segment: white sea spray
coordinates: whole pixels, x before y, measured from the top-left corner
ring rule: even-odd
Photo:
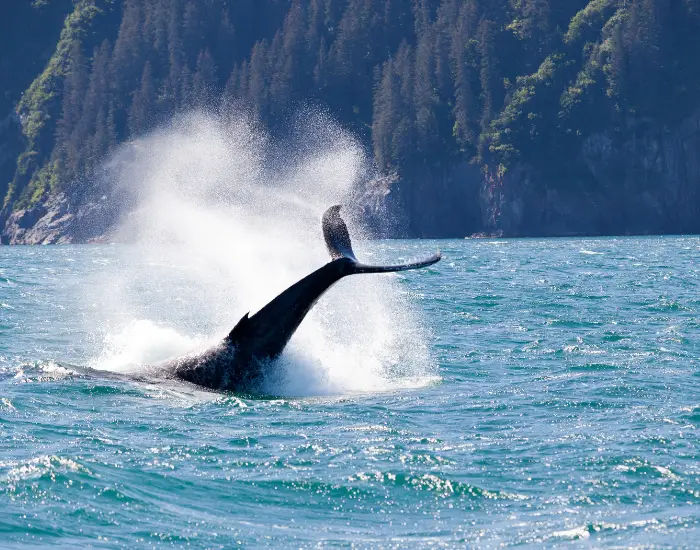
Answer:
[[[107,265],[96,279],[99,298],[95,323],[104,333],[104,347],[92,363],[95,368],[124,371],[205,349],[223,337],[247,311],[256,311],[292,283],[329,260],[320,229],[320,215],[331,204],[343,204],[360,256],[366,232],[353,216],[354,195],[360,181],[372,176],[371,164],[355,139],[321,114],[298,118],[288,140],[275,142],[245,115],[218,116],[199,112],[183,116],[167,126],[122,147],[106,164],[106,171],[133,207],[124,217],[114,237],[124,244],[119,263]],[[396,276],[373,275],[343,279],[323,297],[293,337],[266,389],[274,393],[302,395],[384,390],[420,385],[436,378],[426,342],[426,330]]]

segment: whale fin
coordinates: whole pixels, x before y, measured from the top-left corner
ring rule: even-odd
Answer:
[[[335,205],[328,208],[324,213],[322,219],[322,227],[325,241],[329,252],[333,260],[345,257],[357,261],[351,245],[351,241],[347,227],[339,212],[341,205]]]
[[[234,342],[247,331],[248,325],[250,320],[248,312],[242,317],[230,332],[227,337],[228,342]]]
[[[409,270],[422,268],[437,263],[441,258],[441,253],[439,252],[428,258],[414,262],[404,264],[380,266],[376,266],[357,263],[354,267],[354,273],[373,273],[392,272]]]
[[[341,205],[334,205],[327,209],[323,215],[322,224],[324,238],[329,252],[333,260],[348,258],[354,263],[350,273],[376,273],[401,271],[421,268],[434,264],[442,258],[439,251],[434,255],[426,259],[405,264],[381,266],[375,266],[363,264],[358,261],[352,249],[350,236],[346,225],[339,212]]]

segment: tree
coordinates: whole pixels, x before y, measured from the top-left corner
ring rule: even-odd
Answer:
[[[474,37],[477,18],[473,3],[469,3],[461,5],[455,22],[451,38],[450,55],[452,62],[454,78],[454,100],[453,113],[454,121],[452,133],[459,147],[471,156],[475,153],[478,140],[480,117],[478,96],[479,92],[480,71],[478,65],[477,41]]]
[[[83,97],[89,80],[87,61],[84,55],[81,43],[76,40],[71,43],[69,58],[69,68],[64,83],[64,89],[62,101],[62,115],[57,126],[57,147],[54,153],[54,157],[60,157],[61,176],[67,179],[73,179],[79,171],[82,154],[82,143],[85,136],[78,133],[78,127],[83,113]]]
[[[140,86],[132,95],[132,100],[128,116],[128,124],[130,136],[134,137],[148,130],[153,124],[155,117],[153,110],[154,102],[154,88],[152,71],[150,62],[147,62],[144,67]]]
[[[422,34],[417,46],[415,56],[415,74],[413,96],[412,100],[415,113],[415,123],[417,146],[418,151],[427,158],[437,153],[436,149],[438,142],[439,129],[436,112],[439,102],[436,92],[437,84],[434,72],[435,64],[435,53],[433,49],[433,36],[430,28],[426,28]]]
[[[208,50],[204,50],[199,53],[197,60],[196,69],[192,81],[192,92],[194,103],[198,105],[211,105],[218,92],[218,88],[217,69],[211,56]]]
[[[249,64],[247,67],[248,71],[247,86],[244,97],[248,100],[256,113],[263,114],[267,111],[268,99],[268,71],[267,46],[266,41],[261,41],[256,43],[252,51]]]
[[[479,25],[477,33],[478,49],[481,58],[480,69],[480,78],[482,111],[481,122],[482,132],[486,131],[490,122],[494,117],[501,105],[503,94],[503,84],[497,45],[497,27],[495,22],[489,19],[482,19]]]

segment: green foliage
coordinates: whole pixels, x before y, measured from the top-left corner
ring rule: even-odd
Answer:
[[[556,84],[562,79],[563,74],[571,65],[562,54],[553,54],[546,58],[534,74],[516,78],[516,88],[500,115],[493,121],[486,137],[490,143],[489,150],[502,163],[507,164],[515,160],[524,151],[528,152],[543,146],[542,140],[548,136],[550,122],[552,99],[557,92]]]
[[[52,110],[50,104],[61,92],[64,77],[68,68],[70,48],[73,42],[83,40],[93,19],[102,11],[96,4],[95,0],[81,0],[76,2],[74,10],[66,19],[55,51],[44,70],[32,83],[23,95],[17,109],[22,124],[23,132],[32,148],[41,134],[40,133],[48,121],[52,119]]]
[[[54,163],[48,163],[40,168],[34,175],[18,199],[16,206],[18,208],[24,208],[33,206],[37,204],[51,192],[57,190],[58,186],[58,175],[55,169]]]
[[[562,118],[570,118],[575,109],[581,105],[587,92],[591,89],[601,84],[597,78],[600,72],[600,67],[597,62],[591,60],[578,74],[574,83],[570,84],[562,94],[560,100],[560,111],[559,116]]]
[[[581,43],[599,38],[601,30],[603,26],[614,12],[620,0],[592,0],[572,18],[567,31],[563,37],[564,43],[568,45]]]
[[[621,132],[637,118],[669,121],[694,107],[700,94],[700,66],[695,59],[700,47],[700,10],[697,0],[464,0],[407,1],[327,0],[253,2],[249,0],[167,0],[75,0],[49,62],[25,92],[17,108],[26,142],[4,204],[16,207],[30,204],[82,180],[81,192],[89,192],[91,173],[116,144],[148,131],[177,112],[193,108],[225,108],[243,102],[274,131],[284,127],[287,113],[308,102],[327,106],[340,123],[354,130],[371,147],[379,167],[405,176],[427,168],[474,163],[497,168],[500,178],[517,162],[526,162],[542,172],[569,169],[587,137],[608,127]]]
[[[45,182],[51,179],[38,171],[42,169],[42,164],[48,161],[48,156],[53,146],[53,137],[64,81],[70,62],[71,49],[73,45],[86,40],[97,16],[105,12],[105,6],[111,6],[115,0],[77,0],[71,13],[67,16],[54,52],[44,69],[23,94],[17,106],[17,110],[26,144],[25,152],[18,158],[17,169],[4,200],[5,206],[14,203],[14,207],[19,207],[39,200],[47,186]],[[28,157],[33,158],[29,166],[26,162]]]
[[[536,72],[516,78],[514,90],[510,92],[500,113],[495,116],[482,138],[488,145],[488,152],[500,162],[507,164],[524,160],[541,171],[569,169],[555,159],[575,159],[587,136],[604,129],[622,130],[636,119],[670,121],[687,113],[698,101],[690,96],[700,90],[700,72],[692,52],[700,47],[700,17],[694,14],[690,4],[665,0],[642,0],[631,2],[616,0],[591,0],[585,7],[573,15],[557,49],[547,56]],[[524,23],[510,25],[521,37]]]

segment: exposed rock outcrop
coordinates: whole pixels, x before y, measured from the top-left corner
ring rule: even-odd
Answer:
[[[391,236],[404,236],[430,238],[464,237],[480,230],[481,226],[481,209],[479,201],[479,191],[483,175],[480,166],[466,161],[460,162],[413,166],[409,175],[397,181],[387,196],[386,211],[402,213],[402,217],[397,222],[395,231]]]
[[[569,172],[547,173],[523,162],[513,166],[504,173],[489,169],[482,182],[480,198],[483,224],[486,230],[512,236],[547,235],[645,234],[674,232],[685,233],[700,233],[700,109],[673,126],[656,125],[648,121],[632,121],[624,133],[608,131],[592,134],[584,140],[578,156]]]
[[[32,207],[15,211],[8,216],[0,235],[3,244],[52,244],[82,242],[94,242],[108,239],[106,235],[114,223],[118,214],[116,205],[103,197],[100,201],[77,205],[72,204],[66,195],[61,193],[50,197],[45,201]]]
[[[602,132],[590,135],[584,140],[570,172],[564,173],[546,173],[524,162],[517,163],[504,172],[465,163],[442,167],[419,167],[406,179],[389,177],[370,182],[357,196],[358,213],[376,227],[379,235],[444,236],[464,236],[478,232],[511,236],[688,233],[700,233],[700,114],[699,110],[671,127],[653,124],[649,121],[633,121],[624,133]],[[104,240],[127,205],[117,194],[85,202],[59,194],[50,196],[35,206],[0,215],[0,239],[3,244],[49,244]],[[388,216],[393,212],[411,213],[397,220]]]

